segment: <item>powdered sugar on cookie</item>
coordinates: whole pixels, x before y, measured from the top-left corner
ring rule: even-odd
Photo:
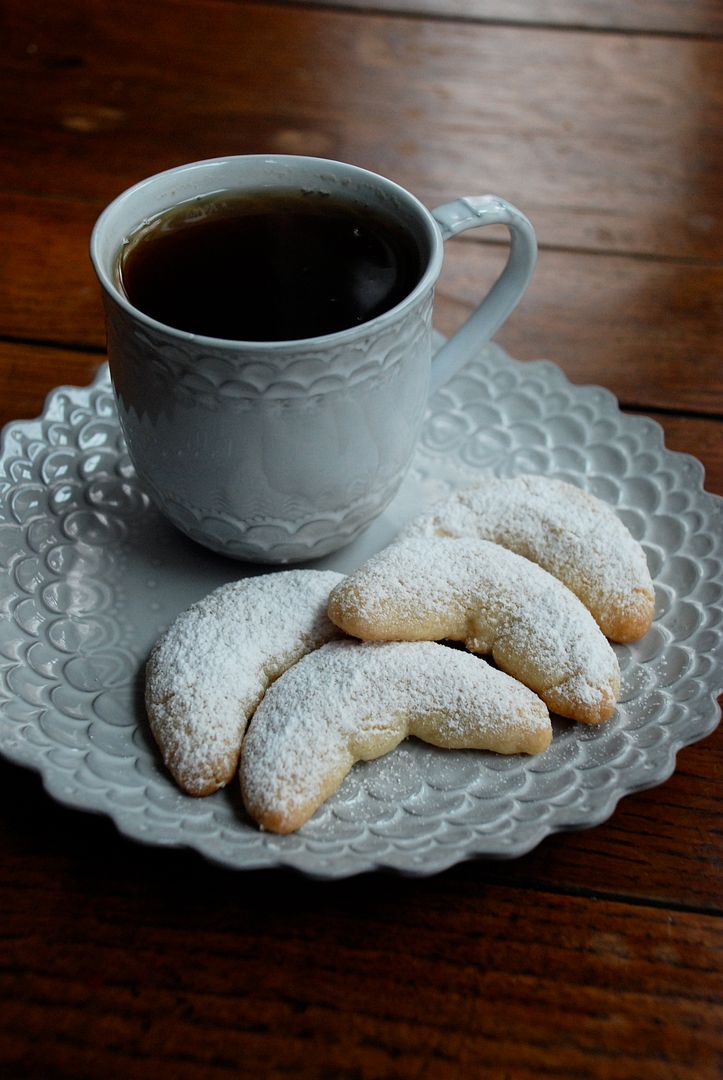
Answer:
[[[536,692],[554,712],[588,723],[597,723],[613,715],[621,677],[615,654],[586,608],[561,582],[534,563],[494,543],[473,539],[423,538],[396,543],[375,556],[331,591],[328,614],[333,622],[348,633],[365,640],[462,640],[472,652],[491,653],[499,666]]]
[[[469,654],[430,642],[367,643],[342,640],[329,643],[296,663],[269,689],[255,714],[243,743],[240,772],[243,798],[250,815],[265,828],[284,833],[299,827],[338,787],[356,760],[370,760],[388,752],[410,734],[441,747],[486,749],[506,753],[538,753],[550,745],[551,733],[549,714],[543,703],[520,683]]]
[[[547,477],[527,475],[502,479],[490,478],[471,488],[458,491],[405,528],[399,539],[434,536],[482,538],[499,544],[535,562],[566,584],[592,613],[604,633],[615,642],[635,641],[648,631],[654,611],[654,592],[644,552],[609,505],[568,483]]]
[[[248,721],[270,683],[299,658],[340,634],[325,615],[329,592],[343,577],[331,571],[298,570],[281,572],[240,580],[219,588],[180,615],[155,646],[148,661],[146,676],[146,704],[151,729],[168,767],[183,790],[192,795],[206,795],[227,783],[236,771],[242,738]]]

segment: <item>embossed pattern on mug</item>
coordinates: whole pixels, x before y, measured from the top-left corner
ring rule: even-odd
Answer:
[[[159,477],[144,471],[141,479],[157,506],[190,537],[227,556],[279,562],[322,555],[332,547],[350,542],[391,500],[407,470],[414,447],[414,431],[406,430],[400,416],[396,438],[388,429],[386,418],[378,415],[375,395],[384,393],[413,400],[409,383],[417,369],[424,370],[432,312],[432,296],[427,296],[411,309],[402,322],[350,344],[341,344],[332,352],[303,345],[284,361],[266,351],[240,365],[234,353],[209,356],[201,369],[195,361],[195,345],[172,344],[151,328],[129,334],[128,315],[108,305],[109,343],[117,337],[124,339],[123,383],[116,382],[121,422],[138,462],[155,462],[157,475],[163,476],[157,453],[159,446],[171,447],[178,434],[170,416],[175,405],[218,413],[218,424],[206,425],[195,446],[193,432],[202,432],[197,418],[182,427],[183,455],[188,467],[170,492]],[[317,481],[325,464],[333,464],[336,477],[327,490],[318,482],[312,497],[304,493],[305,476],[292,477],[293,452],[286,449],[290,431],[297,430],[301,439],[320,429],[319,410],[339,411],[333,425],[345,433],[347,462],[337,454],[332,463],[318,462],[314,474]],[[267,453],[254,449],[255,466],[266,473],[260,481],[221,486],[224,470],[214,468],[213,453],[232,438],[227,412],[230,403],[233,422],[257,425]],[[415,420],[422,416],[425,384],[414,379],[419,402]],[[279,476],[286,476],[286,490],[279,490]],[[414,369],[406,358],[416,357]],[[227,437],[218,425],[227,424]]]

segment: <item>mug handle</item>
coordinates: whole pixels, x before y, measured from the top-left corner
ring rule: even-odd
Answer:
[[[490,291],[463,325],[439,350],[433,358],[430,387],[431,394],[449,380],[472,356],[479,347],[487,343],[517,305],[529,282],[536,262],[537,246],[534,229],[527,217],[510,203],[494,194],[475,197],[463,197],[433,209],[432,214],[441,230],[443,240],[469,229],[492,224],[503,224],[509,229],[510,245],[507,263]]]

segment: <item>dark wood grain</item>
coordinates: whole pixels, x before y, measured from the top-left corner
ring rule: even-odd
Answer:
[[[497,335],[498,341],[518,360],[551,359],[575,382],[606,385],[624,405],[650,409],[684,409],[720,415],[723,375],[720,346],[723,329],[723,267],[694,267],[676,260],[648,261],[632,257],[542,250],[532,282],[520,306]],[[495,258],[490,246],[462,241],[447,244],[445,266],[438,290],[437,323],[442,333],[451,333],[471,309],[491,281],[504,259],[500,251]]]
[[[0,337],[101,347],[106,343],[99,289],[90,263],[89,250],[90,233],[98,212],[91,204],[66,199],[31,197],[14,194],[0,194],[0,216],[7,255],[0,266],[0,288],[6,301],[0,310]]]
[[[420,887],[401,932],[397,924],[405,893],[370,897],[364,889],[352,897],[295,897],[295,929],[289,934],[287,905],[278,906],[278,882],[260,894],[251,886],[252,903],[201,904],[200,897],[187,897],[185,907],[201,921],[203,944],[189,940],[186,926],[166,922],[160,905],[172,902],[172,895],[112,905],[113,934],[100,914],[86,915],[82,902],[23,942],[24,949],[44,956],[43,966],[26,964],[22,983],[10,982],[1,1023],[8,1026],[8,1066],[34,1070],[35,1075],[86,1077],[157,1077],[159,1068],[181,1078],[232,1076],[239,1070],[259,1076],[357,1076],[495,1077],[507,1074],[522,1079],[588,1076],[627,1079],[718,1080],[721,1013],[709,962],[721,945],[716,920],[538,894],[533,911],[521,915],[518,892],[456,885],[455,934],[448,934],[445,898]],[[89,1010],[95,1020],[92,1040],[86,1037]],[[33,1023],[28,1026],[26,1000],[33,1000]],[[437,972],[434,983],[424,979],[431,963]],[[47,948],[56,932],[66,944]],[[122,934],[133,935],[134,949],[129,952]],[[380,975],[390,996],[376,993]],[[635,1039],[630,1038],[629,1016],[635,1016]],[[81,920],[86,934],[72,933]],[[159,966],[159,953],[172,959]],[[426,932],[431,919],[437,934]],[[214,931],[203,930],[210,917]]]
[[[459,1077],[585,1077],[715,1080],[722,1044],[718,970],[723,928],[718,916],[550,888],[505,883],[500,869],[475,863],[432,879],[410,880],[379,875],[335,884],[319,884],[285,874],[234,875],[178,853],[164,852],[161,874],[156,853],[115,838],[106,822],[55,808],[41,833],[17,810],[48,801],[28,783],[11,808],[17,827],[4,826],[3,933],[0,949],[0,1038],[13,1075],[153,1077],[162,1069],[180,1077],[248,1075]]]
[[[50,347],[42,347],[0,343],[0,427],[12,421],[32,419],[41,415],[46,395],[57,386],[63,385],[86,386],[92,381],[99,367],[106,360],[103,355]]]
[[[543,244],[715,260],[723,259],[723,221],[716,210],[721,198],[720,138],[723,97],[719,75],[723,62],[723,42],[473,25],[417,19],[215,0],[193,2],[124,0],[125,19],[99,0],[75,0],[71,5],[8,5],[7,62],[0,71],[0,96],[14,105],[0,117],[0,138],[12,143],[14,150],[0,161],[0,190],[91,200],[98,208],[126,185],[169,165],[219,154],[278,151],[314,153],[362,164],[391,176],[433,206],[455,196],[495,191],[519,205],[533,218]]]
[[[496,190],[530,213],[542,244],[532,287],[497,338],[519,360],[552,359],[574,383],[601,383],[616,394],[624,410],[658,420],[669,449],[694,455],[704,464],[706,489],[723,495],[723,8],[712,0],[540,0],[367,0],[290,4],[211,0],[7,2],[0,9],[0,218],[0,423],[39,415],[47,392],[60,384],[87,385],[105,359],[101,303],[87,253],[89,232],[101,207],[130,182],[178,162],[233,152],[302,152],[347,159],[392,176],[433,206],[459,195]],[[679,752],[674,774],[662,785],[630,795],[598,827],[550,837],[518,861],[471,861],[429,879],[377,874],[329,884],[282,872],[232,873],[189,851],[144,847],[120,837],[109,820],[57,805],[33,773],[0,761],[0,1076],[38,1080],[273,1078],[361,1080],[717,1080],[723,1073],[723,821],[723,730]],[[503,230],[451,241],[437,295],[436,325],[450,334],[489,285],[505,259]]]

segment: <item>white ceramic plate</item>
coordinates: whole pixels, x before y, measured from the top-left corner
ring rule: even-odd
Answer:
[[[125,835],[156,845],[185,845],[232,869],[287,866],[324,879],[378,868],[428,875],[470,857],[515,857],[529,850],[552,832],[596,825],[611,814],[622,795],[663,782],[674,770],[676,750],[709,734],[720,720],[716,700],[723,687],[723,500],[703,491],[703,469],[694,458],[665,450],[657,423],[621,414],[613,396],[602,388],[573,386],[550,362],[517,363],[493,344],[433,399],[414,466],[393,505],[353,546],[314,564],[347,573],[390,540],[401,525],[435,498],[482,474],[546,473],[571,481],[612,504],[645,549],[656,584],[657,610],[653,628],[639,644],[616,647],[623,676],[622,696],[614,719],[597,729],[557,720],[551,749],[535,759],[441,750],[410,739],[383,760],[357,765],[340,790],[298,833],[284,838],[259,832],[245,817],[236,785],[203,800],[182,796],[167,776],[146,727],[142,699],[143,664],[152,642],[179,611],[224,581],[254,570],[199,549],[163,521],[138,486],[121,438],[106,368],[91,387],[56,389],[37,420],[12,423],[5,429],[0,460],[0,717],[0,751],[11,760],[39,770],[48,791],[62,803],[108,814]]]

